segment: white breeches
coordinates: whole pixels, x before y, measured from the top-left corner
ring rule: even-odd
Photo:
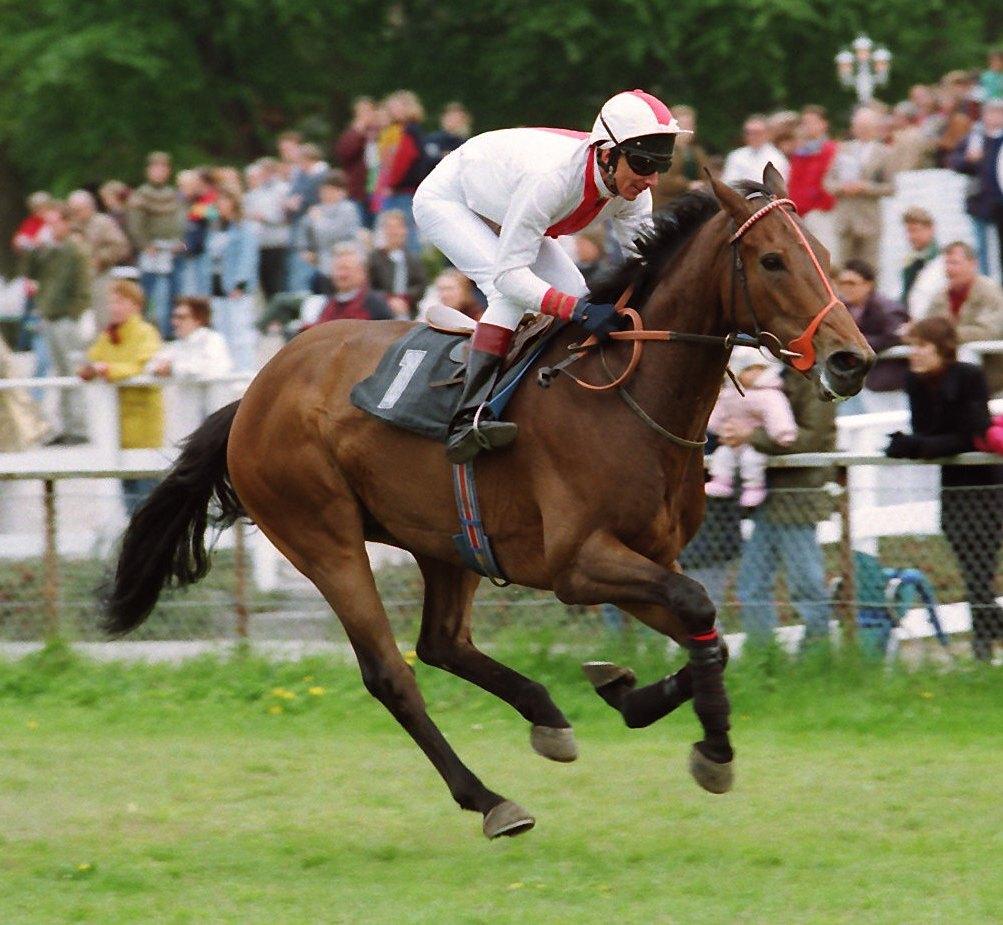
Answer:
[[[712,478],[731,484],[737,471],[742,485],[746,487],[759,487],[765,485],[767,457],[746,444],[736,447],[731,447],[721,444],[710,454],[708,466]]]
[[[467,206],[463,196],[459,175],[453,164],[443,161],[422,184],[414,197],[414,217],[422,236],[433,244],[463,273],[471,278],[486,296],[488,306],[480,321],[514,331],[526,311],[539,311],[538,307],[516,303],[502,295],[494,286],[495,266],[499,245],[499,238],[483,219]],[[583,277],[571,258],[558,242],[550,238],[543,238],[537,259],[529,270],[559,291],[577,296],[585,295],[588,289]]]

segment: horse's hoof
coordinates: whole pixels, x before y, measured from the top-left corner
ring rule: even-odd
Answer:
[[[636,683],[636,676],[630,668],[619,666],[613,663],[602,661],[590,661],[582,664],[582,669],[587,678],[594,688],[598,689],[614,682],[621,680],[626,681],[629,686],[633,687]]]
[[[577,759],[579,753],[573,730],[569,728],[560,728],[532,725],[530,739],[532,748],[538,754],[553,761],[562,762],[571,762]]]
[[[702,788],[712,793],[721,794],[728,792],[733,784],[733,761],[722,763],[716,762],[708,758],[694,745],[691,751],[689,761],[689,769],[692,776]]]
[[[532,829],[535,824],[535,819],[524,809],[512,801],[506,800],[491,809],[484,817],[483,826],[483,831],[486,837],[492,839],[502,836],[514,836]]]

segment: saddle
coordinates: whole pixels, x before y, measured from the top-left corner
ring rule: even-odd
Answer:
[[[425,324],[430,328],[441,333],[465,338],[453,348],[450,358],[465,365],[469,347],[469,340],[472,336],[477,322],[461,312],[443,305],[436,305],[429,310],[426,316]],[[523,317],[515,332],[502,366],[503,371],[511,368],[541,338],[551,329],[556,320],[553,316],[527,313]],[[431,387],[437,387],[441,383],[431,383]],[[462,382],[462,369],[460,379]]]
[[[417,324],[404,336],[388,348],[372,375],[355,386],[349,396],[356,407],[388,423],[445,443],[448,426],[457,409],[472,334],[477,323],[456,310],[440,306],[429,311],[427,323]],[[526,314],[517,328],[489,404],[497,419],[520,382],[553,338],[565,326],[550,316]]]

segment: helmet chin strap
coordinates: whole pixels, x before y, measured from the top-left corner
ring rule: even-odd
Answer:
[[[619,149],[615,147],[607,149],[600,149],[600,151],[606,151],[608,155],[607,162],[604,164],[599,160],[600,167],[603,174],[604,183],[613,195],[619,195],[618,189],[615,177],[615,171],[619,153]]]

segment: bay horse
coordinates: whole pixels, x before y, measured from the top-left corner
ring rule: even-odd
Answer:
[[[832,400],[857,393],[875,357],[827,280],[828,254],[792,214],[779,173],[769,167],[761,184],[747,182],[737,190],[712,180],[713,193],[689,193],[656,219],[653,231],[636,242],[639,253],[592,293],[595,301],[612,301],[630,285],[645,326],[705,336],[703,342],[649,344],[630,384],[631,395],[651,420],[683,441],[672,441],[641,421],[613,391],[589,395],[562,376],[547,391],[525,384],[509,404],[509,416],[520,424],[519,439],[508,449],[479,455],[476,466],[482,516],[502,569],[515,584],[553,591],[566,605],[614,604],[689,650],[689,663],[673,676],[636,690],[629,670],[603,663],[589,665],[593,684],[631,725],[647,724],[691,697],[705,737],[690,752],[690,771],[704,789],[721,793],[731,786],[733,753],[723,672],[727,655],[715,632],[715,609],[701,585],[682,574],[675,560],[701,523],[704,507],[702,437],[730,355],[723,336],[752,327],[760,339],[792,348],[779,354],[816,382],[820,398]],[[472,639],[471,604],[481,576],[463,567],[451,539],[459,524],[443,446],[367,416],[348,400],[352,387],[371,373],[386,350],[414,323],[346,321],[318,326],[296,337],[260,371],[241,400],[217,412],[188,438],[176,463],[128,525],[105,609],[104,625],[110,633],[125,633],[146,619],[165,585],[197,582],[209,568],[204,536],[212,516],[225,525],[247,516],[320,591],[338,616],[357,657],[363,683],[423,749],[461,808],[481,812],[486,836],[514,835],[532,827],[535,819],[519,805],[490,790],[465,766],[429,717],[414,676],[395,642],[366,553],[367,539],[411,551],[423,575],[425,591],[417,655],[422,661],[464,678],[508,703],[531,724],[531,746],[545,757],[567,762],[578,755],[570,725],[545,688],[477,650]],[[602,382],[606,363],[622,363],[630,345],[615,343],[577,363],[584,377]],[[552,342],[542,362],[557,362],[581,334],[571,325]]]

